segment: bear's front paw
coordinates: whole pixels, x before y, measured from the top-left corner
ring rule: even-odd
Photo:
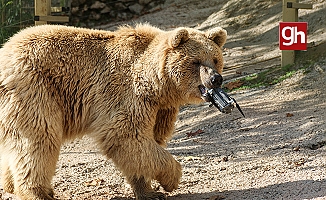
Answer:
[[[136,200],[166,200],[167,198],[168,197],[164,194],[160,192],[149,192],[144,194],[138,195],[136,195]]]
[[[163,187],[165,191],[170,192],[171,192],[176,189],[178,188],[179,181],[175,182],[171,182],[167,184],[165,184],[161,182],[160,183],[162,187]]]
[[[168,192],[172,192],[173,190],[177,189],[179,184],[182,173],[181,170],[181,164],[176,161],[174,161],[174,166],[172,170],[167,171],[163,174],[157,179],[161,185],[164,189],[164,190]]]

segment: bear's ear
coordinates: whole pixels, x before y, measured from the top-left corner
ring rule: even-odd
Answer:
[[[179,46],[181,44],[185,43],[189,38],[189,34],[187,30],[183,28],[179,28],[181,29],[178,29],[174,31],[173,32],[169,39],[169,42],[170,46],[174,48]]]
[[[211,29],[206,32],[205,34],[207,38],[212,40],[220,47],[221,47],[225,44],[227,36],[227,31],[220,27],[216,27],[216,28]]]

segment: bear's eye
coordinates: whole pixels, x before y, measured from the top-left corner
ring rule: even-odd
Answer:
[[[198,60],[196,60],[192,62],[194,63],[192,64],[196,65],[200,65],[200,61]]]
[[[218,62],[219,61],[215,58],[216,59],[213,59],[214,64],[216,65]]]

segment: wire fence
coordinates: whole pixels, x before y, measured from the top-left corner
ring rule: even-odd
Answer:
[[[34,4],[35,0],[0,0],[0,47],[14,34],[20,30],[27,27],[34,25]],[[51,6],[64,6],[68,7],[69,0],[51,0]]]
[[[21,29],[30,26],[34,24],[34,0],[0,0],[0,14],[1,12],[0,19],[0,44],[3,44],[10,37]]]

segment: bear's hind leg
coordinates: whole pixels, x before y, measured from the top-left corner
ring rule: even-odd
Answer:
[[[34,138],[34,140],[30,140],[30,143],[27,145],[21,142],[18,146],[22,146],[21,150],[17,149],[13,150],[11,154],[10,168],[12,172],[14,183],[14,193],[18,196],[23,200],[53,200],[53,190],[51,186],[52,178],[55,172],[57,162],[60,150],[60,143],[57,141],[48,139],[52,137],[43,135],[42,139],[38,138]]]
[[[2,168],[2,184],[4,191],[10,193],[14,193],[14,186],[13,177],[11,172],[7,161],[5,157],[3,155],[2,160],[2,164],[1,162]]]
[[[51,181],[53,176],[55,172],[56,160],[53,156],[42,152],[43,153],[42,157],[38,156],[30,155],[25,155],[25,158],[16,158],[19,159],[16,167],[14,167],[13,172],[14,185],[15,187],[14,193],[18,196],[23,200],[33,199],[34,200],[53,200],[53,190],[51,186]]]

